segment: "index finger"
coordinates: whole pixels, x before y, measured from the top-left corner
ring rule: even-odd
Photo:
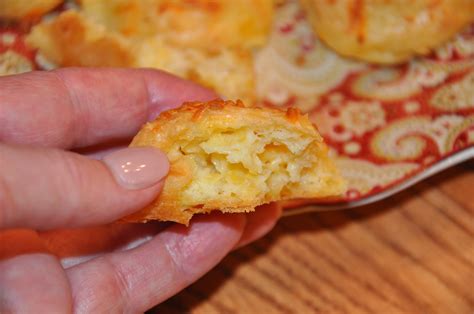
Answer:
[[[217,97],[215,93],[191,82],[186,81],[161,71],[148,69],[74,68],[66,68],[47,72],[33,72],[12,76],[0,77],[0,137],[0,141],[60,148],[75,148],[93,145],[112,140],[133,136],[143,123],[157,115],[161,111],[175,107],[186,101],[194,101],[209,100]]]

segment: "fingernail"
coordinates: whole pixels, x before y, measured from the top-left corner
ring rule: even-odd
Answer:
[[[103,160],[114,176],[117,182],[126,189],[136,190],[134,189],[143,189],[154,185],[166,177],[169,170],[169,163],[165,154],[160,150],[153,148],[137,148],[128,148],[116,151],[106,156]]]

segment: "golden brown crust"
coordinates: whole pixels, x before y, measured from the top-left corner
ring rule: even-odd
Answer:
[[[26,39],[27,44],[33,48],[38,49],[47,60],[59,66],[113,67],[129,67],[133,65],[134,57],[131,51],[131,46],[125,40],[114,34],[108,33],[102,28],[90,22],[81,15],[74,11],[66,11],[51,21],[36,25]]]
[[[0,18],[20,20],[36,20],[42,16],[46,13],[52,10],[63,2],[62,0],[2,0],[0,3]]]
[[[294,109],[290,109],[286,112],[267,108],[246,107],[242,102],[216,100],[205,103],[196,102],[183,104],[180,108],[164,112],[154,121],[146,124],[132,141],[131,146],[154,146],[166,152],[171,164],[170,171],[161,194],[153,203],[143,210],[127,218],[127,221],[167,220],[187,224],[193,214],[220,210],[224,212],[247,212],[262,204],[283,199],[324,197],[338,195],[344,192],[345,184],[327,154],[327,147],[307,117]],[[277,188],[269,188],[271,181],[275,186],[279,184],[278,178],[270,176],[278,170],[269,171],[269,165],[281,157],[288,158],[294,162],[290,165],[284,164],[288,169],[301,163],[305,163],[292,180]],[[227,186],[237,189],[231,194],[227,194],[227,189],[204,198],[201,194],[211,193],[229,182],[233,182]],[[288,171],[279,167],[279,175],[289,180]],[[258,152],[252,152],[253,148],[260,145],[263,141],[267,141]],[[263,174],[267,176],[265,181],[258,181]],[[256,158],[245,160],[250,155]],[[248,143],[250,136],[254,142]],[[221,171],[222,163],[225,170]]]
[[[178,38],[177,30],[172,27],[171,19],[166,19],[169,23],[162,23],[158,29],[154,22],[163,20],[159,10],[149,10],[150,3],[158,6],[169,2],[156,0],[149,2],[121,0],[107,1],[83,0],[85,7],[79,10],[68,10],[51,19],[45,20],[33,28],[26,41],[31,48],[38,49],[40,56],[55,66],[71,66],[156,68],[193,81],[214,90],[223,97],[244,99],[250,103],[255,101],[255,78],[253,67],[252,49],[265,40],[271,20],[271,12],[270,0],[262,0],[255,3],[260,10],[269,11],[264,20],[258,18],[254,12],[241,16],[231,8],[237,6],[242,12],[246,7],[246,0],[228,2],[227,0],[211,1],[219,5],[219,13],[200,11],[198,21],[208,21],[208,23],[188,22],[192,25],[179,31],[180,42],[172,41],[171,38]],[[215,23],[218,28],[214,30],[216,41],[204,36]],[[192,5],[187,3],[186,16],[193,15]],[[196,39],[192,30],[201,34],[197,41],[201,44],[196,46]],[[253,43],[246,45],[235,45],[236,41]],[[225,28],[229,25],[235,25],[229,34]],[[244,22],[249,23],[244,27],[240,24]],[[236,19],[237,26],[231,22]],[[186,19],[181,15],[184,24]],[[204,4],[209,0],[202,0]]]
[[[418,0],[414,1],[398,0],[300,0],[317,34],[324,42],[342,55],[357,58],[371,62],[392,64],[407,61],[413,56],[429,54],[432,50],[448,40],[474,20],[474,0]]]
[[[190,1],[162,0],[80,0],[81,7],[84,14],[103,25],[108,29],[128,37],[141,38],[139,37],[157,36],[176,45],[189,48],[212,49],[212,47],[228,47],[251,48],[259,47],[265,43],[271,28],[273,9],[273,0],[194,0]]]

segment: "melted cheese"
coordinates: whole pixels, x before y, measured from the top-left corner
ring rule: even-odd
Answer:
[[[190,143],[181,143],[179,150],[182,155],[191,157],[194,162],[194,180],[183,190],[183,199],[186,206],[196,206],[214,199],[224,197],[244,201],[257,198],[272,199],[277,199],[282,196],[286,185],[299,182],[302,178],[306,169],[310,169],[316,158],[313,154],[308,154],[305,150],[313,139],[301,134],[297,134],[282,130],[256,133],[250,127],[218,133],[206,141],[194,141]]]

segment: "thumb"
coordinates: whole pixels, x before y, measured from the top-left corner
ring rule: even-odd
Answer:
[[[152,201],[161,190],[164,177],[168,174],[169,166],[165,153],[153,148],[128,148],[111,153],[100,162],[74,153],[53,149],[21,147],[0,144],[0,228],[27,227],[42,230],[66,227],[75,227],[108,223],[142,208]]]

